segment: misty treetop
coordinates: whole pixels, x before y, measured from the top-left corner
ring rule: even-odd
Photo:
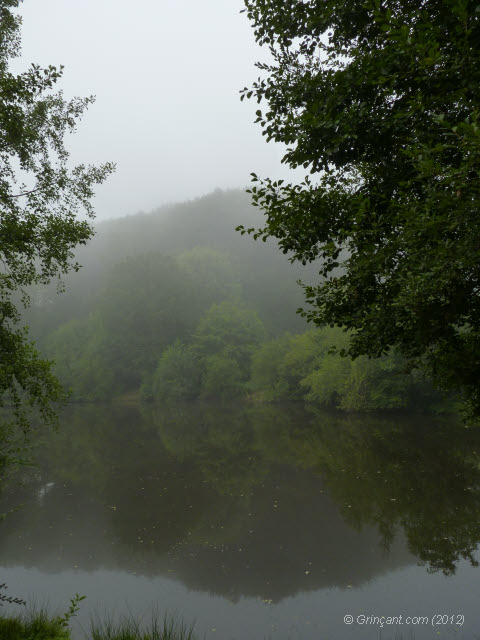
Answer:
[[[302,300],[302,291],[296,284],[297,279],[312,280],[316,267],[308,269],[291,263],[278,252],[273,242],[260,247],[252,241],[246,243],[234,230],[241,219],[259,220],[258,212],[250,205],[248,196],[240,189],[224,192],[218,191],[193,201],[163,207],[148,214],[142,213],[98,224],[95,228],[95,235],[87,245],[76,250],[76,258],[83,266],[79,272],[66,277],[66,292],[57,297],[55,285],[35,288],[32,297],[33,303],[24,316],[36,340],[42,346],[46,336],[62,324],[74,319],[85,319],[95,308],[118,264],[130,258],[139,258],[147,253],[159,253],[173,257],[193,287],[201,289],[205,306],[238,295],[258,311],[265,323],[275,331],[301,330],[305,322],[295,313]]]
[[[480,180],[480,6],[474,0],[429,0],[421,3],[408,0],[308,0],[244,0],[257,42],[270,48],[272,62],[257,64],[262,74],[252,87],[243,89],[242,97],[258,99],[257,119],[267,139],[288,145],[283,161],[292,168],[303,166],[311,172],[300,185],[253,177],[252,200],[267,216],[265,224],[248,228],[257,237],[278,239],[280,248],[293,254],[293,259],[306,263],[321,257],[323,282],[304,288],[309,304],[305,315],[319,325],[338,325],[350,331],[349,355],[380,357],[396,345],[411,366],[426,370],[441,388],[461,390],[475,417],[480,415],[479,212]]]

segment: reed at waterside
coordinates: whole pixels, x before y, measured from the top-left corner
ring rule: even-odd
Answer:
[[[90,631],[84,633],[85,640],[198,640],[198,636],[194,634],[193,626],[188,626],[172,617],[166,616],[161,619],[153,615],[150,624],[144,625],[133,617],[126,618],[115,622],[111,620],[102,620],[98,617],[91,621]],[[64,626],[61,620],[48,615],[45,610],[22,614],[17,617],[7,617],[0,614],[0,639],[5,640],[71,640],[71,633],[69,628]]]

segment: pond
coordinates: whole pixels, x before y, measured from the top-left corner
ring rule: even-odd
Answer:
[[[37,451],[37,466],[22,482],[4,491],[0,512],[19,507],[0,523],[0,582],[8,583],[8,594],[64,612],[75,593],[87,596],[73,625],[74,638],[82,638],[92,616],[140,615],[147,623],[153,610],[176,615],[208,640],[318,639],[479,638],[480,575],[476,560],[480,536],[480,434],[448,419],[425,417],[350,416],[309,411],[296,407],[191,405],[169,409],[90,405],[70,408],[63,416],[60,432],[44,439]],[[4,613],[18,613],[13,605],[6,605]]]

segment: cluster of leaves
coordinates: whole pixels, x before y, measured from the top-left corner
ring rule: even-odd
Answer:
[[[304,287],[310,306],[303,314],[319,325],[335,325],[353,330],[347,352],[354,358],[363,354],[379,358],[396,345],[412,367],[424,368],[440,387],[462,391],[474,417],[480,415],[480,288],[479,198],[480,194],[480,8],[475,0],[434,0],[419,3],[408,0],[308,0],[245,0],[246,12],[252,22],[258,43],[269,46],[273,63],[258,65],[264,75],[241,95],[266,102],[267,108],[256,112],[265,137],[288,145],[283,161],[292,168],[303,166],[315,175],[296,185],[253,177],[252,202],[267,213],[266,226],[241,230],[261,238],[276,237],[283,251],[292,253],[293,259],[306,263],[321,257],[324,280],[319,286]]]
[[[71,618],[75,617],[80,608],[79,604],[82,600],[87,599],[85,595],[81,596],[77,593],[70,601],[70,605],[68,610],[61,616],[55,617],[54,622],[64,629],[68,629],[70,622]]]
[[[6,596],[4,593],[0,594],[0,606],[3,606],[4,601],[5,602],[11,604],[17,604],[21,605],[26,606],[26,602],[24,599],[16,597],[10,596]],[[2,583],[1,585],[0,583],[0,592],[1,590],[5,590],[8,588],[6,583]]]
[[[68,166],[68,153],[64,144],[65,135],[74,130],[77,122],[94,98],[65,100],[61,92],[53,93],[54,86],[61,77],[63,71],[52,66],[45,69],[33,64],[27,71],[16,75],[9,71],[9,60],[20,53],[19,30],[22,19],[14,12],[20,0],[3,0],[0,9],[0,364],[0,408],[6,405],[13,408],[13,422],[27,431],[30,406],[37,406],[45,422],[54,423],[56,418],[51,403],[64,399],[63,390],[51,371],[52,363],[42,358],[28,339],[27,330],[20,327],[21,311],[30,301],[28,290],[32,285],[45,284],[73,269],[78,270],[73,254],[74,247],[87,241],[93,232],[88,222],[76,219],[76,214],[83,210],[90,218],[94,215],[91,203],[95,185],[102,182],[113,169],[113,165],[107,163],[99,167]]]
[[[418,410],[455,411],[454,399],[446,399],[432,388],[431,384],[420,376],[407,371],[406,361],[397,353],[391,353],[375,360],[362,356],[355,360],[339,357],[337,350],[341,347],[348,350],[348,339],[340,329],[323,328],[310,330],[297,336],[285,335],[263,344],[252,357],[250,391],[268,401],[289,400],[302,400],[322,407],[339,409],[345,411],[365,412],[391,410]]]
[[[265,338],[265,330],[263,324],[255,312],[237,303],[225,301],[219,304],[214,304],[201,319],[188,344],[177,342],[163,352],[153,378],[153,398],[162,401],[189,400],[203,398],[235,399],[245,394],[249,377],[251,356]]]

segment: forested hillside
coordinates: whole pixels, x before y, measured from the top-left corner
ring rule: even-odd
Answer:
[[[353,362],[330,351],[347,347],[349,338],[340,330],[311,328],[295,311],[303,303],[302,290],[298,283],[318,276],[316,266],[292,265],[273,242],[257,243],[234,230],[240,221],[254,225],[262,221],[242,191],[215,192],[204,198],[99,224],[95,239],[76,256],[83,268],[66,282],[66,292],[57,297],[55,287],[37,289],[26,320],[42,349],[55,361],[57,374],[76,400],[105,400],[140,389],[143,397],[169,403],[187,400],[230,400],[248,397],[257,401],[305,401],[343,410],[362,411],[443,407],[439,394],[434,393],[429,384],[406,372],[404,361],[396,354],[376,361],[361,358]]]
[[[205,197],[181,204],[166,206],[148,214],[142,213],[97,224],[95,237],[85,246],[78,249],[77,258],[82,267],[79,272],[67,276],[65,294],[56,297],[57,290],[54,284],[48,289],[40,288],[35,292],[33,308],[28,311],[27,319],[37,339],[43,337],[61,324],[73,318],[88,316],[115,275],[117,265],[126,260],[151,253],[180,257],[182,253],[201,248],[204,256],[194,254],[180,258],[188,272],[197,272],[196,278],[203,278],[206,286],[213,290],[216,286],[211,269],[222,271],[216,277],[241,283],[243,299],[249,304],[259,307],[259,311],[274,331],[300,329],[306,324],[294,313],[303,300],[302,292],[295,283],[300,278],[308,277],[308,271],[297,265],[291,265],[287,258],[280,254],[274,241],[260,245],[236,232],[235,228],[239,223],[257,224],[261,218],[257,210],[250,205],[250,199],[242,190],[224,192],[217,191]],[[316,267],[310,267],[310,272],[316,275]],[[212,251],[217,253],[215,266]]]

